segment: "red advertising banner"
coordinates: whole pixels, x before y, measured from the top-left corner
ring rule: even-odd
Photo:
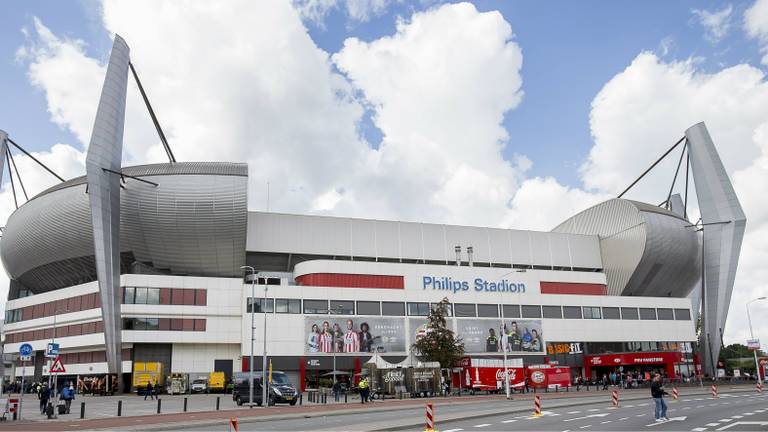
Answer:
[[[645,352],[643,353],[624,353],[620,354],[588,355],[584,355],[584,365],[588,377],[592,368],[599,367],[608,367],[612,368],[622,366],[665,365],[667,372],[670,377],[674,376],[674,364],[685,362],[684,354],[679,352]]]

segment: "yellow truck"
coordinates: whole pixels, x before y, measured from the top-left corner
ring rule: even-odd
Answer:
[[[141,392],[145,389],[150,381],[155,388],[155,392],[159,393],[164,384],[163,365],[159,362],[134,362],[133,379],[133,387],[134,391]]]
[[[210,373],[208,378],[207,391],[212,393],[215,392],[225,392],[226,382],[225,373],[216,371]]]

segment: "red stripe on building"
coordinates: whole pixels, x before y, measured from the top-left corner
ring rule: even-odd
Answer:
[[[542,281],[540,284],[540,290],[542,294],[562,294],[585,295],[607,295],[607,286],[602,284],[582,283],[547,282]]]
[[[366,288],[393,289],[404,289],[404,276],[382,275],[350,274],[329,273],[314,273],[297,276],[296,281],[299,285],[308,286],[335,287]]]

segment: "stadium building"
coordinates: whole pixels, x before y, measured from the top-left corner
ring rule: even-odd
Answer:
[[[693,224],[686,217],[687,202],[673,194],[662,207],[620,198],[601,203],[569,218],[550,232],[247,211],[248,170],[246,164],[213,162],[176,162],[168,148],[170,163],[122,167],[120,161],[128,61],[128,46],[116,35],[87,160],[87,175],[52,186],[20,206],[9,218],[0,241],[0,256],[11,280],[3,330],[5,353],[18,353],[21,344],[30,343],[35,351],[31,363],[15,364],[13,376],[39,380],[47,373],[46,345],[59,342],[67,379],[118,374],[128,388],[135,363],[160,361],[166,374],[247,371],[249,355],[261,356],[265,345],[274,368],[287,372],[295,382],[313,386],[334,367],[354,374],[375,352],[394,363],[403,359],[424,327],[430,307],[445,298],[451,303],[449,324],[464,339],[469,356],[500,359],[498,344],[489,343],[489,336],[503,328],[517,336],[509,354],[528,365],[565,364],[584,376],[599,376],[620,366],[627,370],[663,370],[670,376],[695,374],[700,360],[707,374],[717,358],[746,220],[713,144],[703,123],[686,130],[684,140],[703,221]],[[697,341],[696,322],[701,309],[703,321],[702,340]],[[3,147],[11,141],[0,133]]]

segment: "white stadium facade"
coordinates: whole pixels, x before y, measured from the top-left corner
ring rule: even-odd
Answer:
[[[713,144],[703,123],[686,130],[684,140],[702,219],[698,224],[687,220],[687,202],[673,194],[662,207],[619,198],[601,203],[569,218],[549,232],[247,211],[248,167],[243,163],[173,162],[122,168],[121,162],[125,94],[130,64],[127,44],[116,36],[87,158],[87,175],[53,186],[22,204],[9,218],[0,241],[0,256],[11,280],[3,331],[5,353],[17,354],[22,343],[30,343],[34,351],[31,362],[16,362],[11,375],[39,381],[47,374],[46,345],[56,339],[67,371],[61,379],[116,374],[128,391],[135,362],[160,362],[167,374],[224,371],[227,375],[247,369],[252,350],[251,323],[255,313],[255,355],[261,357],[264,344],[274,367],[287,373],[303,388],[334,368],[354,373],[376,352],[394,363],[403,359],[424,327],[430,307],[445,298],[451,303],[449,325],[464,339],[469,357],[500,358],[502,353],[486,341],[491,329],[515,329],[523,342],[509,354],[527,365],[561,364],[584,376],[599,376],[617,366],[639,370],[658,369],[672,375],[710,374],[719,351],[746,220]],[[338,323],[343,344],[323,347],[312,326],[333,328]],[[696,324],[701,310],[703,332],[697,341]],[[370,333],[367,343],[348,334]],[[0,132],[3,148],[8,137]],[[258,277],[244,277],[252,269]]]

